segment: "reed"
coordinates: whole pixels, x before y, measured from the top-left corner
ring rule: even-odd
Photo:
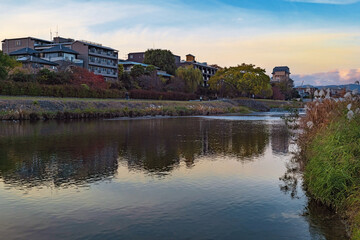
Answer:
[[[313,198],[333,208],[347,216],[351,224],[352,234],[352,239],[360,239],[360,109],[360,103],[359,98],[348,95],[346,98],[338,99],[327,99],[307,104],[307,115],[300,120],[300,126],[302,130],[298,142],[301,148],[301,158],[305,161],[304,178],[306,188]]]

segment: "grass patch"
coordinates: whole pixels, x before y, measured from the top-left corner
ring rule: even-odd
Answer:
[[[358,114],[354,119],[350,121],[344,117],[339,117],[336,121],[332,121],[326,128],[322,128],[307,145],[306,154],[307,162],[304,173],[306,188],[316,200],[320,201],[342,212],[346,212],[349,217],[352,224],[352,239],[360,239],[360,117]]]

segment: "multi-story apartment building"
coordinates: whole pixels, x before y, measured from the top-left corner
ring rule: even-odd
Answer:
[[[273,69],[271,82],[274,83],[280,82],[283,81],[289,81],[290,79],[290,71],[289,67],[285,66],[278,66]]]
[[[211,66],[206,63],[200,63],[196,61],[195,56],[194,56],[190,54],[186,55],[186,61],[182,61],[177,65],[180,66],[193,66],[193,68],[198,69],[202,72],[203,76],[204,84],[203,84],[206,88],[208,85],[208,80],[215,74],[218,69],[217,67]]]
[[[76,40],[69,38],[55,37],[53,41],[43,40],[31,37],[25,37],[27,38],[6,39],[2,41],[2,48],[4,53],[10,54],[21,49],[26,48],[36,51],[36,56],[48,61],[50,61],[58,63],[59,67],[72,65],[81,66],[98,75],[102,75],[107,80],[117,80],[118,76],[118,67],[117,63],[118,59],[118,50],[103,46],[100,44],[82,40]]]
[[[78,58],[83,60],[84,64],[84,67],[95,74],[104,76],[106,80],[117,80],[118,76],[118,51],[114,49],[100,45],[100,44],[95,43],[82,40],[78,41],[71,42],[71,48],[79,53]]]
[[[45,45],[52,44],[52,41],[49,41],[31,37],[26,37],[22,38],[6,39],[2,40],[2,50],[4,53],[9,55],[12,52],[25,48],[29,48],[34,49],[37,47]]]

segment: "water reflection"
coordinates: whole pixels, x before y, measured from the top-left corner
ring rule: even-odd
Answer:
[[[62,122],[45,122],[37,124],[23,123],[4,123],[0,125],[0,142],[1,146],[0,155],[0,173],[6,184],[25,186],[33,186],[50,183],[56,186],[64,184],[82,184],[112,177],[116,173],[118,162],[126,162],[129,169],[138,170],[159,175],[168,174],[183,161],[190,168],[196,164],[196,159],[201,156],[208,155],[235,156],[241,162],[251,161],[256,157],[263,154],[269,140],[269,127],[264,124],[255,124],[251,125],[238,122],[232,122],[186,118],[182,119],[162,119],[127,121],[107,121],[73,122],[69,124]],[[280,151],[284,151],[285,143],[278,143],[286,140],[282,135],[278,135],[282,137],[272,137],[272,142],[281,145]]]
[[[341,217],[342,216],[337,215],[334,210],[329,208],[321,203],[313,200],[310,196],[306,198],[307,202],[305,209],[303,211],[302,215],[309,224],[309,232],[312,240],[313,239],[342,240],[349,239],[347,231],[346,226]],[[290,196],[293,199],[298,199],[303,198],[306,193],[302,191],[302,172],[304,168],[303,163],[299,157],[295,154],[286,164],[286,171],[283,176],[279,178],[281,182],[279,186],[281,191],[285,194]]]
[[[1,122],[0,127],[0,197],[0,234],[21,239],[57,239],[48,234],[56,232],[58,239],[80,238],[87,239],[167,239],[181,236],[185,239],[346,239],[345,229],[338,217],[327,210],[307,201],[301,186],[301,175],[297,161],[289,161],[289,135],[281,122],[247,121],[227,121],[210,118],[176,118],[122,121],[92,121],[23,123]],[[16,193],[28,191],[28,198],[19,197]],[[333,226],[338,226],[335,230],[331,230]]]

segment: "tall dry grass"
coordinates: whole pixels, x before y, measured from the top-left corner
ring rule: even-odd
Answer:
[[[301,150],[301,158],[303,161],[305,186],[313,198],[344,213],[348,217],[351,224],[352,235],[352,239],[360,239],[360,101],[358,96],[348,94],[344,97],[339,99],[323,99],[309,103],[306,107],[306,115],[300,119],[300,127],[302,131],[299,137],[298,143]]]

